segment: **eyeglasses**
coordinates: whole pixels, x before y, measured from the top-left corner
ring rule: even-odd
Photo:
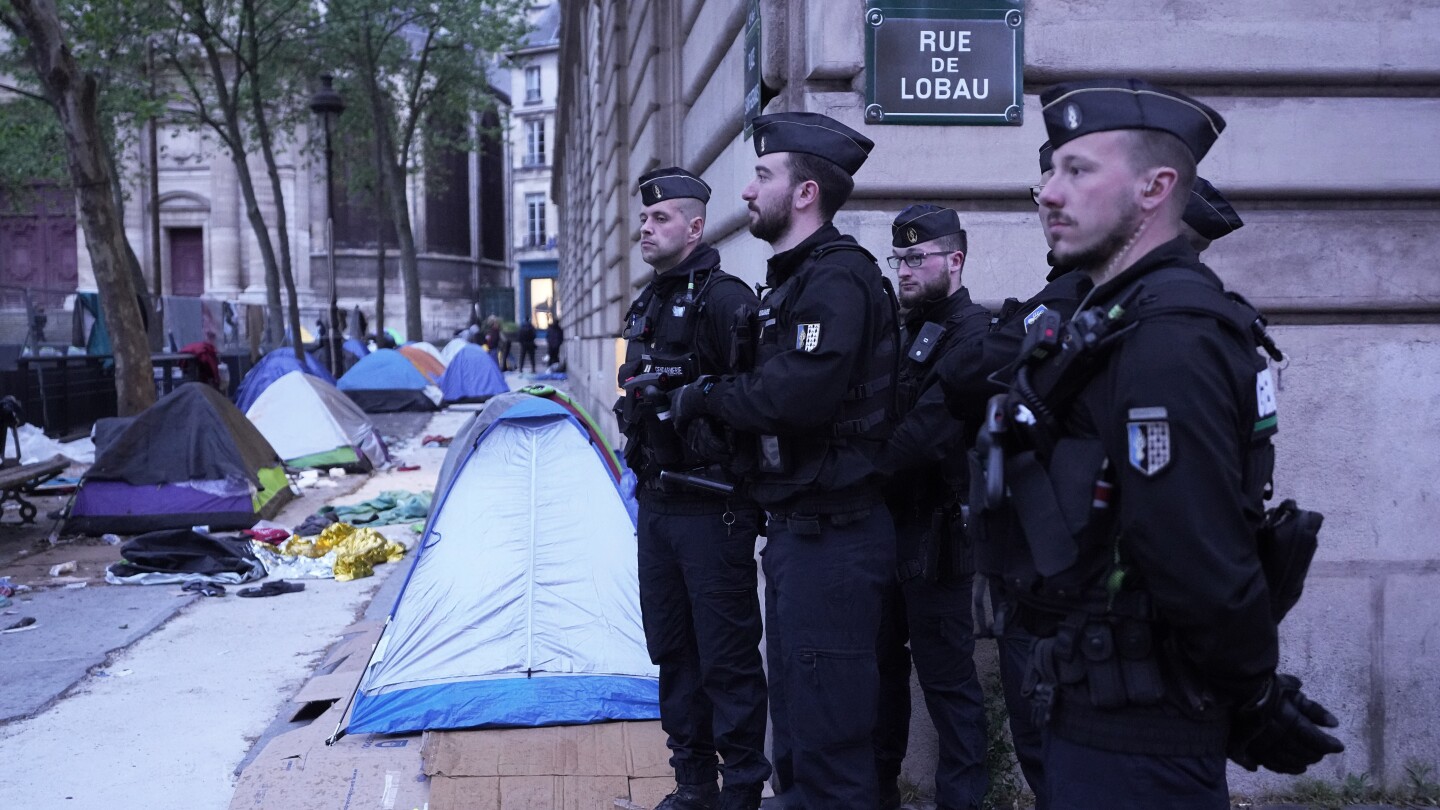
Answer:
[[[907,254],[903,257],[891,256],[887,258],[890,269],[899,269],[902,259],[909,268],[917,268],[923,263],[925,258],[932,255],[948,255],[955,251],[934,251],[930,252],[924,252]]]
[[[1045,187],[1044,184],[1030,186],[1030,191],[1033,204],[1039,205],[1039,198]]]

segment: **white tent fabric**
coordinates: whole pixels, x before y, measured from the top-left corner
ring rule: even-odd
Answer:
[[[344,447],[351,447],[374,467],[382,466],[388,459],[388,453],[373,423],[352,400],[333,386],[314,376],[295,370],[282,376],[262,392],[245,414],[282,458],[289,461],[332,451]]]
[[[658,717],[658,671],[648,657],[639,607],[634,524],[612,478],[579,423],[556,404],[531,396],[515,408],[516,394],[490,405],[522,415],[497,419],[458,451],[463,454],[439,497],[408,580],[360,684],[349,731],[394,733],[421,729],[544,725]],[[456,438],[475,436],[469,428]]]
[[[453,358],[464,346],[471,342],[465,337],[456,337],[448,342],[441,352],[441,360],[448,366]]]
[[[448,365],[448,358],[443,355],[441,351],[432,344],[425,341],[419,341],[410,345],[425,352],[444,365]]]

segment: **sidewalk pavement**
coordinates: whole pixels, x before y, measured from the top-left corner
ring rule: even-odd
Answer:
[[[263,599],[219,598],[199,598],[174,586],[108,586],[103,583],[103,561],[118,559],[118,548],[94,541],[71,547],[46,548],[43,540],[30,555],[18,556],[13,538],[0,566],[0,576],[19,564],[39,573],[53,557],[86,556],[72,589],[39,589],[22,595],[7,609],[37,619],[31,630],[0,636],[1,679],[0,761],[5,763],[7,804],[23,807],[188,809],[227,808],[239,765],[269,729],[342,631],[373,604],[383,617],[394,598],[373,600],[391,579],[396,590],[412,557],[377,569],[374,577],[347,582],[304,580],[305,591]],[[418,438],[427,434],[454,435],[471,413],[454,410],[412,420],[395,455],[420,470],[346,477],[337,488],[311,490],[281,513],[278,522],[294,526],[324,503],[356,503],[390,489],[432,490],[446,449],[418,447]]]

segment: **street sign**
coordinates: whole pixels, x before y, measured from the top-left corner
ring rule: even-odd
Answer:
[[[752,134],[751,120],[759,115],[762,107],[761,30],[760,0],[749,0],[744,35],[745,46],[744,57],[745,82],[744,121],[743,138],[749,140]]]
[[[1023,105],[1023,0],[869,0],[866,11],[866,123],[879,124],[1021,125]]]

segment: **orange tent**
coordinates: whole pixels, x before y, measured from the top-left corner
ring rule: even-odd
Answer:
[[[399,347],[399,351],[431,382],[438,385],[445,369],[443,364],[425,351],[416,347],[407,345]]]

